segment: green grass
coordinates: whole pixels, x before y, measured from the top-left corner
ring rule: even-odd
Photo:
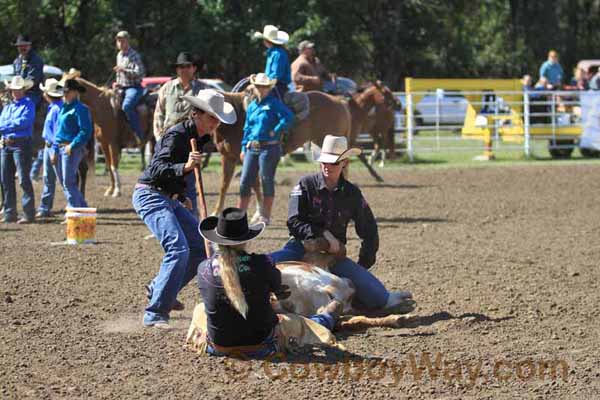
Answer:
[[[522,145],[510,143],[501,145],[494,152],[496,159],[492,161],[475,161],[474,157],[483,154],[483,145],[481,141],[471,140],[441,141],[438,149],[435,133],[425,132],[425,134],[417,136],[414,142],[415,154],[414,161],[410,163],[406,154],[393,161],[387,159],[385,169],[412,168],[428,168],[479,167],[517,165],[550,165],[595,164],[600,163],[600,159],[587,159],[582,157],[578,149],[573,150],[571,159],[565,160],[555,160],[551,158],[547,148],[547,141],[532,141],[532,155],[529,159],[525,157]],[[140,174],[140,154],[130,154],[123,152],[120,167],[120,173],[127,175],[135,175]],[[278,171],[293,171],[308,172],[315,171],[315,164],[295,159],[288,164],[279,163]],[[207,171],[216,172],[220,171],[220,161],[218,153],[212,155]],[[366,169],[358,160],[353,160],[352,169]],[[96,168],[96,174],[104,174],[104,164],[97,163]],[[459,135],[446,135],[445,138],[459,138]],[[462,149],[457,151],[450,147]]]

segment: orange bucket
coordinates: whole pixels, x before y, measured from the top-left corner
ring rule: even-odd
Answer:
[[[96,243],[96,220],[97,216],[96,212],[97,208],[67,208],[66,211],[67,230],[66,234],[67,238],[67,244],[91,244]]]

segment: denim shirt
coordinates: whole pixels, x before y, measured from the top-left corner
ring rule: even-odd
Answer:
[[[33,127],[35,119],[35,104],[26,96],[19,100],[11,102],[2,109],[2,113],[0,115],[0,134],[5,138],[11,139],[28,137],[32,136]]]
[[[280,100],[270,93],[260,102],[257,100],[252,101],[247,109],[242,142],[242,152],[246,149],[248,142],[253,141],[265,142],[276,141],[281,141],[281,136],[283,132],[288,132],[293,123],[294,116],[287,106],[283,104]]]
[[[273,46],[267,50],[267,57],[265,70],[265,74],[271,79],[277,79],[278,83],[282,83],[288,85],[291,81],[291,70],[288,53],[283,47],[277,46]]]
[[[45,141],[50,144],[55,144],[54,141],[58,128],[58,118],[63,102],[62,100],[57,100],[59,101],[52,102],[48,107],[46,116],[44,124],[42,136]]]
[[[74,100],[71,104],[64,103],[58,115],[58,130],[56,131],[55,142],[58,144],[70,144],[72,148],[83,146],[90,140],[92,133],[92,125],[89,108],[78,100]]]
[[[376,221],[370,208],[359,188],[341,177],[338,184],[332,191],[328,190],[323,174],[319,173],[314,175],[304,176],[292,190],[289,201],[288,216],[287,224],[290,235],[299,240],[304,240],[322,237],[325,230],[329,230],[338,240],[345,244],[347,243],[346,231],[350,221],[354,221],[356,233],[362,241],[359,256],[358,264],[368,269],[375,263],[379,244],[378,229]]]
[[[540,77],[544,77],[548,79],[549,83],[553,85],[559,85],[562,81],[564,73],[562,68],[559,63],[553,63],[548,60],[543,63],[540,69],[539,73]]]

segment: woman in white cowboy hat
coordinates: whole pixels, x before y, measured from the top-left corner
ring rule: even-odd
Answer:
[[[45,144],[43,151],[43,189],[41,197],[40,205],[36,214],[38,218],[50,217],[54,199],[56,183],[57,173],[57,168],[60,164],[59,149],[55,139],[58,127],[58,117],[63,104],[63,99],[64,91],[57,80],[53,78],[49,78],[42,84],[39,85],[45,99],[49,103],[42,134]]]
[[[273,86],[277,83],[275,79],[270,79],[264,72],[250,76],[250,81],[255,89],[255,98],[247,107],[245,124],[243,131],[241,157],[243,164],[240,185],[240,198],[238,206],[243,209],[247,210],[250,200],[251,190],[260,172],[264,199],[260,220],[266,224],[270,223],[272,209],[274,201],[275,188],[274,181],[276,169],[282,154],[282,142],[293,123],[294,117],[290,110],[277,98],[272,93]]]
[[[10,82],[4,81],[5,85],[14,100],[4,107],[0,115],[0,134],[3,144],[0,154],[1,177],[4,193],[4,222],[30,223],[35,220],[34,192],[30,176],[32,161],[32,134],[35,117],[35,105],[30,98],[26,96],[26,92],[34,85],[31,80],[24,79],[20,76],[14,76]],[[22,201],[24,215],[21,219],[17,220],[16,202],[15,171],[18,175],[21,188],[23,192]]]
[[[236,113],[232,105],[226,102],[223,95],[212,89],[200,90],[196,96],[182,96],[183,100],[191,104],[191,114],[189,119],[168,129],[157,144],[151,162],[138,180],[132,198],[134,209],[160,243],[165,253],[158,274],[148,287],[149,303],[144,312],[143,323],[146,327],[169,328],[169,312],[174,309],[182,309],[183,305],[177,301],[178,292],[195,276],[199,263],[206,258],[203,241],[198,231],[198,220],[191,212],[191,201],[185,197],[186,185],[185,176],[193,172],[194,168],[202,162],[201,151],[192,151],[190,142],[192,138],[197,140],[199,149],[211,139],[210,135],[220,123],[233,124],[236,120]]]
[[[291,69],[289,60],[289,56],[284,46],[289,40],[289,34],[272,25],[266,25],[262,32],[255,32],[254,37],[258,39],[262,39],[264,45],[267,49],[267,56],[265,68],[265,74],[271,79],[276,79],[276,88],[275,86],[276,95],[283,101],[285,93],[288,91],[288,86],[291,82]]]
[[[68,207],[75,208],[88,207],[87,203],[77,184],[77,173],[85,155],[85,146],[92,137],[93,127],[89,108],[80,101],[80,94],[87,90],[75,79],[67,79],[62,86],[64,93],[64,103],[58,115],[57,129],[54,141],[59,147],[60,166],[57,170]]]
[[[289,289],[282,285],[281,273],[266,254],[247,253],[246,245],[260,235],[265,227],[264,222],[249,227],[245,210],[237,208],[227,208],[218,216],[209,217],[202,221],[199,228],[201,235],[207,240],[218,245],[218,253],[201,263],[198,269],[198,283],[208,321],[207,326],[206,349],[209,354],[241,356],[252,358],[261,358],[280,351],[281,333],[278,329],[279,319],[271,305],[270,294],[274,293],[278,298],[283,299],[289,296]],[[332,331],[343,305],[337,301],[332,301],[322,312],[310,318],[309,325],[315,322]]]
[[[357,148],[349,148],[346,137],[327,135],[324,140],[320,155],[317,160],[320,164],[320,173],[303,177],[293,189],[290,195],[287,224],[291,238],[282,250],[274,252],[271,256],[275,262],[296,261],[302,260],[306,251],[310,252],[319,251],[330,253],[336,257],[336,263],[329,269],[333,274],[349,279],[356,288],[356,298],[366,309],[383,309],[391,313],[405,313],[414,310],[415,303],[410,292],[403,291],[391,292],[372,274],[368,270],[375,262],[379,244],[377,223],[369,206],[359,188],[345,179],[342,172],[349,162],[349,158],[360,154],[361,150]],[[346,233],[349,222],[354,222],[356,232],[362,242],[357,263],[346,256],[345,245],[347,241]]]

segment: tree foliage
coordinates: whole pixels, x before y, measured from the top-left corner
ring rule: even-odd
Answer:
[[[81,69],[88,78],[103,83],[110,78],[115,59],[114,33],[122,29],[128,30],[134,38],[133,45],[142,53],[149,75],[168,75],[173,73],[170,65],[179,51],[193,51],[207,62],[206,76],[221,77],[231,83],[264,67],[264,47],[251,39],[252,33],[270,22],[291,33],[290,52],[295,56],[295,45],[305,39],[315,40],[320,58],[331,70],[358,80],[380,78],[395,88],[400,88],[404,77],[516,77],[528,72],[535,76],[549,49],[558,49],[567,74],[579,59],[600,58],[599,42],[600,0],[550,0],[542,2],[519,0],[352,0],[261,0],[172,0],[168,2],[155,0],[0,0],[0,49],[4,63],[11,63],[17,53],[12,44],[17,33],[26,32],[32,37],[35,46],[48,63],[67,69],[72,66]]]

